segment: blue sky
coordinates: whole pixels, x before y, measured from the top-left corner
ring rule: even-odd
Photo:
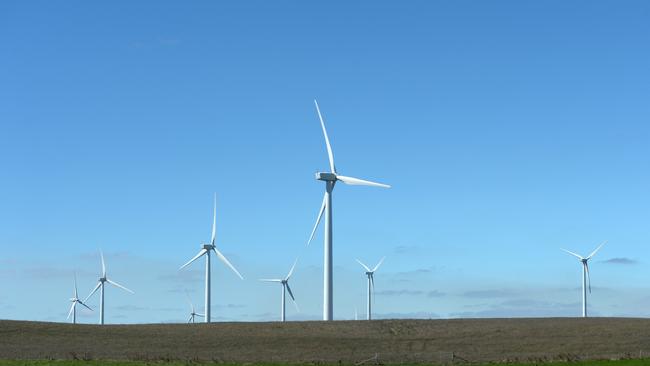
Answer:
[[[288,308],[288,319],[318,319],[322,311],[322,231],[310,247],[304,247],[322,199],[323,185],[313,179],[313,172],[327,169],[327,154],[312,100],[317,97],[327,123],[339,173],[390,183],[392,190],[338,185],[335,194],[335,319],[346,319],[365,312],[365,277],[354,257],[373,264],[385,255],[387,260],[376,276],[378,317],[579,316],[580,265],[558,248],[562,247],[586,254],[603,240],[609,240],[592,264],[591,314],[605,316],[648,316],[649,288],[650,150],[650,5],[646,2],[557,1],[537,2],[505,1],[328,2],[316,3],[245,1],[229,4],[214,2],[73,2],[13,2],[0,3],[0,310],[0,318],[64,321],[76,269],[82,295],[91,291],[100,269],[98,249],[106,252],[109,276],[137,292],[134,296],[111,288],[107,294],[107,323],[182,321],[189,314],[184,291],[202,308],[202,264],[176,271],[210,236],[213,192],[218,193],[217,244],[247,279],[242,282],[220,265],[214,266],[213,315],[217,320],[275,320],[279,313],[279,289],[255,280],[285,274],[296,257],[300,259],[292,285],[302,312]],[[96,314],[80,314],[83,322],[96,322]]]

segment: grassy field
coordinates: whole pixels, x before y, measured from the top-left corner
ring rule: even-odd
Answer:
[[[111,325],[107,326],[8,321],[0,321],[0,360],[84,360],[89,365],[107,364],[99,360],[138,361],[127,365],[143,365],[147,362],[165,361],[165,365],[182,364],[189,362],[304,364],[341,364],[352,365],[368,360],[365,365],[372,365],[376,360],[370,360],[375,354],[380,364],[477,364],[489,362],[537,362],[643,358],[650,356],[650,319],[598,318],[547,318],[543,319],[468,319],[446,320],[401,320],[265,323],[161,324],[139,325]],[[648,361],[639,360],[616,363],[611,365],[650,365]],[[589,363],[589,365],[608,365],[608,363]],[[20,363],[40,366],[45,363]],[[71,364],[54,362],[57,366]]]
[[[133,361],[101,361],[57,360],[53,361],[39,360],[0,360],[0,366],[195,366],[199,365],[240,366],[283,366],[287,364],[256,363],[252,364],[203,363],[189,362],[155,362]],[[645,366],[650,365],[650,359],[632,359],[628,360],[606,360],[584,361],[573,362],[569,363],[565,362],[552,362],[540,364],[545,366]],[[523,363],[509,363],[508,366],[524,366],[539,365],[539,364]],[[494,366],[494,363],[486,364],[471,364],[475,366]],[[305,366],[312,366],[315,364],[301,364]],[[400,366],[409,366],[409,364],[403,364]]]

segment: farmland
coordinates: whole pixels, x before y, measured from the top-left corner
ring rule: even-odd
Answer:
[[[355,364],[377,355],[378,362],[418,364],[427,363],[457,363],[565,361],[650,357],[650,319],[612,318],[538,318],[531,319],[384,320],[370,321],[255,323],[109,325],[105,326],[13,321],[0,321],[0,360],[75,360],[156,361],[179,362],[196,361],[238,363],[333,363]]]

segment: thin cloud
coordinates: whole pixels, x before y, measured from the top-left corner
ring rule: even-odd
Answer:
[[[394,248],[393,251],[396,254],[413,254],[421,252],[422,248],[422,247],[415,245],[399,245]]]
[[[217,304],[219,305],[214,305],[213,308],[222,309],[240,309],[248,307],[244,304]]]
[[[117,251],[113,252],[103,252],[105,260],[120,259],[124,259],[133,257],[131,253],[127,251]],[[85,260],[95,260],[100,261],[100,248],[95,251],[82,253],[78,258]]]
[[[461,296],[469,298],[478,298],[483,299],[496,298],[500,298],[516,296],[518,294],[512,290],[500,289],[489,289],[491,290],[486,290],[468,291],[462,294]]]
[[[437,290],[425,291],[419,290],[401,289],[399,290],[388,290],[378,291],[374,293],[378,296],[385,296],[389,297],[400,296],[420,296],[425,295],[428,297],[432,298],[445,296],[447,294]]]
[[[638,261],[634,259],[623,257],[617,257],[602,261],[604,263],[612,264],[629,265],[633,265],[638,264]]]
[[[499,318],[522,317],[551,317],[577,316],[580,307],[580,303],[562,303],[534,300],[536,299],[519,299],[515,300],[510,300],[494,305],[490,306],[484,310],[459,312],[450,313],[449,316],[453,318]]]
[[[146,307],[131,305],[124,305],[120,306],[114,307],[115,310],[122,311],[151,311],[174,312],[179,312],[183,310],[183,309],[175,307],[168,307],[158,308]]]
[[[183,284],[194,283],[202,280],[205,275],[203,271],[196,269],[184,269],[176,272],[159,275],[157,278],[159,281],[168,282],[173,282],[179,284]]]
[[[29,277],[35,279],[67,278],[68,278],[72,281],[74,275],[76,272],[77,277],[91,276],[95,276],[97,273],[86,271],[75,271],[70,269],[66,269],[53,267],[32,267],[24,269],[24,274]]]
[[[387,290],[379,291],[375,293],[378,296],[401,296],[405,295],[414,296],[423,295],[424,293],[423,291],[417,290],[411,290],[403,289],[401,290]]]
[[[439,290],[432,290],[434,291],[430,291],[427,293],[427,297],[432,298],[436,298],[446,296],[446,293],[438,291]]]

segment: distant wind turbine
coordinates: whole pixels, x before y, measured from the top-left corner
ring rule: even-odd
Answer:
[[[282,285],[281,300],[281,322],[285,322],[286,314],[286,292],[288,292],[297,310],[299,310],[295,298],[289,285],[289,281],[294,271],[295,267],[297,263],[297,258],[287,275],[284,279],[260,279],[260,281],[266,282],[270,282],[279,283]]]
[[[67,317],[66,320],[70,318],[72,315],[72,323],[76,325],[76,305],[79,304],[83,306],[92,311],[93,310],[89,307],[82,301],[78,298],[78,291],[77,287],[76,274],[74,274],[74,294],[72,298],[69,299],[72,303]]]
[[[588,262],[601,248],[601,247],[607,243],[607,241],[604,241],[588,256],[585,258],[580,255],[565,249],[560,249],[578,258],[582,264],[582,298],[583,302],[582,311],[582,317],[587,317],[587,286],[591,294],[591,284],[589,270]],[[586,284],[588,280],[588,285]]]
[[[358,259],[355,260],[367,271],[365,273],[367,277],[367,320],[371,320],[372,318],[371,300],[374,295],[374,274],[378,269],[386,258],[384,256],[379,262],[372,270]]]
[[[199,258],[205,255],[206,259],[205,288],[205,322],[210,324],[211,318],[211,272],[211,252],[214,252],[220,260],[234,272],[239,278],[243,280],[242,276],[221,252],[217,249],[215,244],[216,238],[216,192],[214,198],[214,210],[211,240],[209,244],[202,244],[201,249],[198,254],[182,266],[179,269],[179,270],[184,268]]]
[[[190,317],[188,321],[188,323],[195,323],[195,317],[204,317],[204,315],[202,314],[196,313],[195,308],[188,294],[186,292],[186,296],[191,309]]]
[[[86,298],[83,302],[87,302],[90,297],[100,288],[100,319],[99,324],[104,325],[104,313],[105,283],[107,282],[114,286],[122,289],[133,294],[133,291],[123,286],[112,280],[107,278],[106,269],[103,253],[100,251],[101,262],[102,266],[102,272],[101,276],[98,280],[98,284]]]
[[[323,320],[333,320],[333,265],[332,252],[333,248],[332,207],[332,192],[337,181],[341,181],[346,184],[351,185],[360,185],[390,188],[388,185],[350,177],[338,174],[335,167],[333,154],[323,118],[316,100],[314,101],[324,136],[329,160],[330,172],[320,172],[316,173],[316,179],[326,182],[326,188],[323,200],[314,228],[308,241],[308,246],[312,240],[323,215],[325,212],[324,245],[324,275]]]

